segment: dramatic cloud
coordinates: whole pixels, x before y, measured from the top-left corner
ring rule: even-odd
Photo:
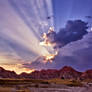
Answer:
[[[66,65],[72,66],[73,67],[77,69],[78,70],[84,71],[84,70],[92,68],[92,61],[91,63],[92,57],[92,48],[91,50],[92,46],[92,39],[91,41],[92,37],[92,32],[89,32],[88,35],[86,29],[87,27],[85,23],[85,26],[81,26],[84,28],[81,30],[80,31],[81,27],[79,27],[79,28],[78,32],[79,31],[77,36],[78,36],[75,40],[73,39],[70,40],[69,43],[67,42],[69,44],[65,44],[65,46],[63,46],[63,47],[59,49],[59,53],[55,58],[55,60],[51,63],[49,62],[45,63],[41,62],[42,60],[41,58],[37,59],[32,63],[28,65],[26,63],[25,66],[28,67],[26,66],[31,67],[35,67],[37,69],[42,69],[46,68],[44,69],[51,68],[56,68],[58,69]],[[75,27],[75,30],[73,27],[73,31],[71,32],[73,32],[77,31]],[[65,40],[67,41],[66,37]],[[77,28],[79,26],[78,24]],[[60,41],[62,42],[64,40]],[[74,33],[73,35],[75,35]],[[62,38],[62,36],[60,37]],[[83,33],[80,33],[81,32]],[[59,33],[58,34],[59,36]],[[71,38],[71,35],[70,36]],[[73,37],[74,39],[74,36]],[[69,38],[68,39],[69,41]],[[76,41],[77,40],[79,41]]]
[[[87,30],[88,26],[87,28],[87,23],[83,22],[85,21],[79,20],[73,20],[75,21],[70,20],[68,21],[67,22],[65,28],[62,29],[57,33],[56,38],[56,43],[59,43],[59,47],[62,47],[71,42],[76,41],[82,39],[85,34],[87,34]]]
[[[62,28],[57,34],[54,30],[53,32],[53,29],[49,29],[49,31],[46,35],[45,33],[46,37],[45,38],[45,43],[49,43],[52,44],[52,45],[55,49],[60,48],[70,43],[71,42],[76,41],[82,39],[84,35],[88,33],[87,30],[88,29],[87,24],[89,24],[81,20],[73,20],[75,21],[70,20],[68,21],[67,22],[65,28]]]

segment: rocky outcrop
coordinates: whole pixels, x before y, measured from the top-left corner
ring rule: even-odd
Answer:
[[[51,79],[55,78],[68,79],[77,79],[75,80],[79,79],[83,79],[81,80],[88,79],[92,79],[92,70],[88,70],[84,72],[79,72],[72,68],[73,67],[68,66],[64,66],[62,69],[58,70],[54,69],[50,69],[38,71],[35,71],[31,73],[22,73],[19,75],[17,75],[14,71],[10,71],[6,70],[1,67],[0,68],[0,78],[23,78],[38,79]]]
[[[0,78],[18,78],[18,75],[13,71],[5,70],[4,68],[0,67]]]
[[[90,70],[88,70],[82,73],[81,77],[80,77],[82,80],[87,79],[92,79],[92,69]]]
[[[82,73],[75,70],[71,67],[67,66],[66,66],[61,69],[59,71],[60,76],[58,77],[65,79],[79,79]]]

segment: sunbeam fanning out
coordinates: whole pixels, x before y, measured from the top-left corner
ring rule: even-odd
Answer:
[[[48,19],[47,17],[53,15],[52,4],[52,0],[22,0],[22,2],[18,0],[1,0],[0,3],[0,11],[2,11],[2,13],[0,13],[0,39],[1,37],[0,46],[0,55],[3,57],[0,60],[0,64],[5,63],[13,63],[20,62],[20,59],[24,61],[33,61],[33,59],[39,56],[43,56],[51,53],[49,51],[47,48],[40,45],[39,44],[42,39],[41,36],[44,33],[42,32],[46,32],[49,27],[52,26],[53,26],[53,18]],[[12,59],[11,59],[12,57],[16,57]],[[12,62],[15,61],[17,62]],[[7,68],[9,69],[8,66]]]

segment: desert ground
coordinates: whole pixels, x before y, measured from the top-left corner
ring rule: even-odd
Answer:
[[[85,81],[68,80],[57,79],[47,80],[40,80],[24,79],[0,79],[0,92],[92,92],[92,81],[89,80]]]

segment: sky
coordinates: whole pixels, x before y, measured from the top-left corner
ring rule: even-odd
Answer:
[[[0,66],[4,67],[4,68],[12,70],[19,71],[19,69],[23,69],[25,71],[29,71],[27,70],[26,70],[27,66],[22,65],[25,63],[27,63],[28,64],[34,61],[35,59],[44,54],[49,54],[50,51],[46,48],[39,45],[39,43],[42,39],[41,36],[43,32],[47,32],[47,31],[50,26],[54,26],[56,32],[58,32],[60,28],[64,27],[65,24],[67,20],[73,20],[80,19],[86,21],[90,21],[84,16],[87,16],[92,15],[91,10],[92,12],[92,0],[0,0]],[[75,67],[80,70],[83,70],[91,68],[92,66],[90,65],[91,61],[88,62],[88,59],[83,62],[81,60],[82,55],[80,58],[80,60],[77,60],[77,59],[73,61],[69,58],[70,59],[66,60],[60,58],[60,62],[58,63],[53,62],[53,67],[55,68],[59,68],[63,66],[64,65],[71,65]],[[79,58],[75,55],[76,56],[72,56],[71,53],[72,49],[70,52],[71,46],[74,46],[80,43],[79,41],[77,44],[67,46],[60,51],[65,54],[63,58],[67,57],[67,52],[70,57],[77,58]],[[85,41],[86,40],[83,40],[83,44],[84,42],[86,45],[90,39],[89,39]],[[84,56],[88,58],[90,56],[91,58],[91,53],[90,55],[85,53],[85,55]],[[81,68],[81,65],[79,68],[79,62],[81,62],[82,67],[85,63],[85,67]],[[72,51],[84,54],[83,53],[76,50]],[[51,19],[49,20],[48,21],[47,17],[51,16]],[[86,47],[89,49],[86,51],[90,51],[91,47]],[[74,62],[79,61],[75,66],[74,64]],[[85,52],[84,46],[83,48],[79,45],[83,50]],[[66,62],[69,60],[70,60],[72,61],[69,63]],[[28,67],[29,68],[31,69],[31,67]],[[87,36],[90,37],[92,36]],[[87,67],[86,65],[87,63]]]
[[[91,10],[92,12],[92,5],[91,7],[92,1],[92,0],[53,0],[53,4],[54,14],[55,19],[54,17],[55,22],[55,26],[57,31],[61,28],[64,27],[65,24],[67,20],[70,20],[81,19],[85,21],[87,21],[89,20],[84,17],[87,16],[92,15]]]

